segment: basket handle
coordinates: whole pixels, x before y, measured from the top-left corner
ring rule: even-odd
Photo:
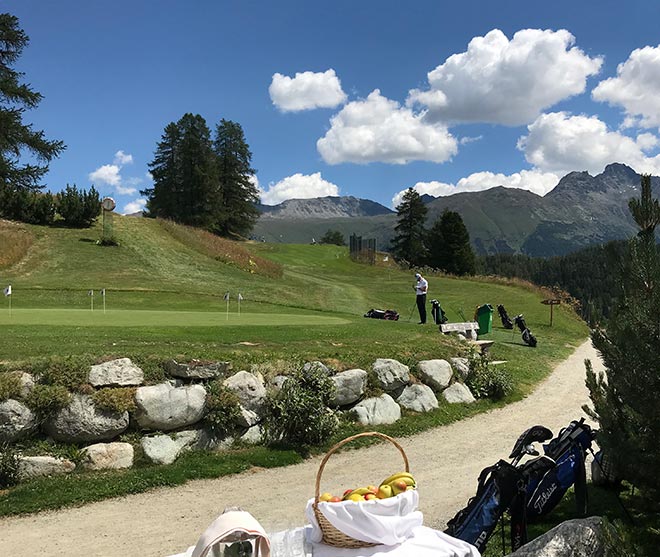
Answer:
[[[329,449],[321,462],[316,478],[315,489],[315,496],[314,507],[317,507],[319,500],[321,476],[327,462],[331,455],[344,445],[358,438],[371,436],[373,437],[377,437],[390,442],[397,448],[403,457],[405,468],[405,472],[409,472],[409,462],[404,450],[400,444],[395,440],[393,438],[379,432],[364,432],[349,437],[339,442]]]

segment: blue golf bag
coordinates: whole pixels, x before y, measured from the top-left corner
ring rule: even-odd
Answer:
[[[555,461],[555,466],[546,472],[533,475],[527,483],[527,501],[526,512],[528,520],[545,515],[555,507],[569,488],[574,485],[574,489],[578,515],[585,516],[587,512],[586,474],[585,463],[586,452],[591,449],[592,442],[595,437],[595,431],[582,419],[578,421],[573,421],[566,427],[561,430],[558,435],[544,446],[544,454]]]
[[[520,470],[504,460],[500,460],[494,465],[486,468],[479,474],[477,492],[475,496],[470,499],[466,507],[458,512],[448,523],[445,532],[450,535],[473,544],[480,552],[484,548],[503,514],[524,499],[525,494],[523,477]],[[514,528],[512,524],[512,537]]]

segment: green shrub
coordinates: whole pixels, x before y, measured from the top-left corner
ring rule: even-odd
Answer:
[[[476,369],[472,369],[465,383],[476,398],[489,398],[493,400],[499,400],[506,397],[513,391],[514,383],[512,376],[504,367],[485,366]]]
[[[161,383],[167,379],[165,372],[162,366],[164,360],[159,356],[153,356],[138,355],[130,357],[131,361],[143,371],[145,384],[150,385]]]
[[[30,408],[43,419],[68,404],[71,395],[66,388],[60,385],[50,385],[36,384],[32,390],[26,398],[26,405]]]
[[[19,457],[14,448],[7,443],[2,443],[0,446],[0,488],[7,488],[18,484],[19,480]]]
[[[281,442],[288,445],[300,448],[312,445],[320,445],[329,439],[338,427],[338,421],[334,413],[327,408],[334,394],[334,383],[324,371],[314,368],[305,372],[297,369],[283,385],[280,391],[270,395],[267,400],[267,410],[264,426],[265,439],[269,443]]]
[[[204,423],[209,426],[216,435],[221,437],[230,433],[236,428],[236,421],[241,417],[240,403],[237,395],[223,384],[222,380],[217,379],[209,383],[207,388],[206,407],[206,413],[204,419]]]
[[[136,411],[135,395],[137,387],[120,387],[118,388],[106,388],[95,391],[91,396],[96,406],[103,410],[114,412]]]
[[[20,397],[21,389],[21,383],[19,375],[13,372],[0,372],[0,402],[9,399],[15,399]]]
[[[87,388],[90,368],[92,362],[90,358],[86,357],[55,357],[37,362],[32,365],[32,371],[39,379],[39,383],[47,385],[60,386],[64,387],[70,391],[84,392]]]

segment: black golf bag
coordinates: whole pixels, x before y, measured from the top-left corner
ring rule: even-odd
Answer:
[[[527,485],[527,505],[526,509],[527,517],[531,519],[542,516],[550,512],[559,502],[568,489],[574,485],[577,512],[581,516],[585,516],[587,511],[586,473],[585,464],[586,452],[591,449],[592,442],[595,437],[595,431],[582,419],[578,421],[573,421],[559,432],[559,434],[544,446],[544,454],[555,461],[555,466],[541,474],[533,475]]]
[[[531,347],[536,347],[537,343],[537,339],[531,332],[527,326],[522,313],[514,317],[514,322],[518,327],[522,334],[522,339],[524,343]]]
[[[534,426],[523,433],[519,438],[510,456],[513,460],[511,464],[503,460],[498,461],[495,465],[485,468],[479,475],[476,495],[469,500],[467,506],[456,514],[448,523],[445,532],[454,537],[466,541],[482,551],[505,512],[509,512],[511,519],[511,548],[513,552],[527,542],[527,534],[525,510],[528,478],[541,475],[554,465],[554,461],[545,456],[532,459],[519,466],[518,463],[524,455],[539,455],[532,447],[533,442],[546,440],[552,437],[552,433],[542,426]]]
[[[504,307],[501,303],[497,308],[502,324],[505,329],[513,329],[514,326],[512,321],[508,315]]]
[[[444,311],[441,307],[440,303],[437,299],[433,299],[429,302],[432,304],[431,314],[435,324],[439,325],[447,322],[448,320]]]
[[[363,317],[369,318],[389,320],[399,320],[399,315],[397,311],[389,309],[387,310],[371,309],[365,313]]]

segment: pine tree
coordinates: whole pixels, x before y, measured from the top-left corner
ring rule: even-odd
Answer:
[[[29,42],[29,38],[19,27],[18,19],[10,14],[3,12],[0,16],[0,190],[14,192],[25,189],[34,191],[44,187],[38,183],[48,170],[48,163],[65,149],[63,141],[50,141],[44,138],[44,131],[34,131],[31,125],[23,123],[23,116],[26,109],[36,108],[42,99],[42,95],[32,90],[28,85],[20,83],[24,74],[11,69]],[[24,152],[37,162],[21,164],[20,159]]]
[[[251,179],[256,172],[251,166],[252,154],[246,141],[242,127],[236,122],[222,119],[216,128],[215,140],[213,144],[217,162],[220,200],[217,217],[214,229],[217,233],[224,236],[243,237],[250,232],[259,216],[259,212],[255,205],[259,200],[259,193]]]
[[[475,274],[475,256],[470,243],[469,234],[459,213],[453,211],[445,210],[439,219],[435,222],[428,235],[429,254],[428,265],[456,275]]]
[[[420,196],[413,188],[409,188],[404,194],[401,202],[397,207],[398,223],[395,228],[396,234],[392,241],[392,253],[397,259],[406,261],[410,267],[421,265],[426,261],[425,230],[425,224],[427,209]]]
[[[140,194],[147,196],[147,211],[150,216],[168,218],[184,224],[208,228],[214,225],[220,200],[217,173],[208,126],[201,116],[187,113],[177,122],[168,124],[157,147],[153,161],[149,165],[154,181],[153,187],[141,191]]]
[[[652,199],[650,176],[641,176],[641,198],[630,200],[629,207],[639,230],[638,235],[632,239],[618,271],[619,287],[619,300],[613,311],[606,330],[597,329],[592,332],[592,342],[602,356],[606,371],[597,375],[587,361],[587,383],[594,409],[585,408],[600,425],[598,441],[602,448],[610,454],[621,476],[640,488],[651,499],[657,503],[660,492],[660,476],[658,472],[660,465],[660,415],[658,401],[660,390],[660,320],[658,316],[660,305],[660,256],[655,240],[655,228],[660,222],[660,208],[657,200]]]

